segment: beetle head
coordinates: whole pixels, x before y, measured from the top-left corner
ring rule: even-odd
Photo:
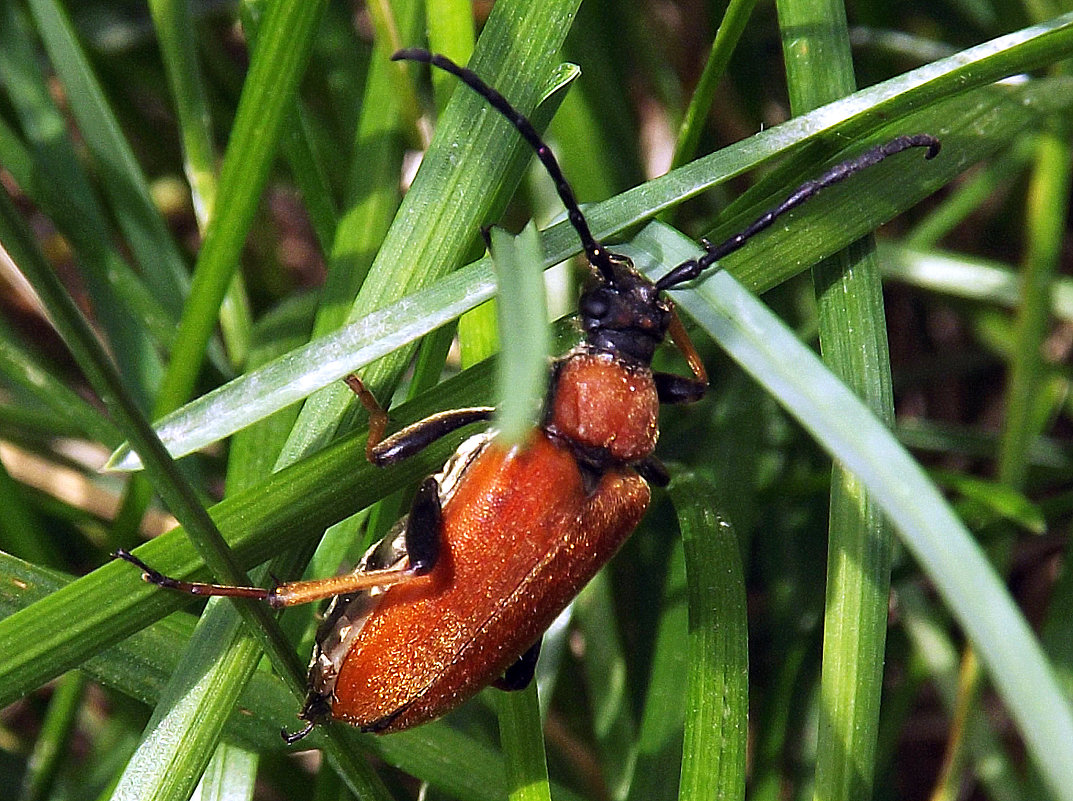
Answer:
[[[655,350],[665,337],[671,318],[671,305],[656,285],[638,272],[627,257],[600,249],[599,263],[594,265],[596,276],[594,283],[583,292],[579,301],[579,313],[581,325],[589,345],[599,350],[607,351],[646,365],[650,364]]]

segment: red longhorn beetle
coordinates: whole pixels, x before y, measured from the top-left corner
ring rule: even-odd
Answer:
[[[164,576],[125,551],[116,554],[142,569],[147,582],[193,594],[251,597],[279,607],[335,597],[318,632],[309,671],[307,700],[298,716],[308,723],[298,732],[282,734],[290,744],[308,735],[316,724],[334,717],[375,733],[395,732],[438,718],[489,685],[519,690],[532,680],[542,633],[636,528],[650,501],[649,484],[665,485],[669,475],[653,454],[657,439],[659,403],[690,403],[701,399],[707,388],[706,370],[664,291],[694,279],[782,215],[825,188],[902,150],[922,146],[934,158],[941,144],[925,134],[899,137],[838,165],[797,189],[789,198],[718,247],[705,242],[706,255],[682,263],[654,283],[636,271],[628,258],[610,251],[595,239],[555,158],[528,120],[473,72],[425,50],[407,48],[391,58],[428,63],[460,78],[513,124],[549,172],[593,270],[593,282],[578,301],[585,342],[554,361],[542,424],[525,447],[504,448],[487,431],[467,439],[439,472],[422,481],[409,512],[382,541],[371,547],[351,574],[320,580],[285,583],[272,589],[191,583]],[[379,467],[396,463],[456,429],[492,417],[494,408],[482,407],[442,412],[384,438],[387,415],[355,375],[346,380],[371,415],[366,456]],[[654,373],[650,366],[655,349],[668,335],[686,358],[693,376]]]

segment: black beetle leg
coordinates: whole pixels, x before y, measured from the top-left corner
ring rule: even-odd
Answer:
[[[694,378],[668,373],[657,372],[653,374],[659,401],[664,404],[687,404],[697,402],[703,398],[707,390],[707,384]]]
[[[392,465],[419,452],[437,440],[466,425],[490,420],[495,411],[494,407],[476,407],[445,411],[434,414],[403,429],[385,438],[384,433],[387,423],[387,414],[357,376],[351,375],[344,379],[348,386],[357,396],[370,415],[369,435],[366,447],[368,461],[380,467]]]
[[[516,662],[508,667],[503,676],[493,682],[494,687],[503,691],[517,691],[525,689],[532,682],[541,647],[542,640],[538,639],[535,643],[520,656]]]
[[[405,541],[410,570],[417,575],[425,575],[434,567],[439,555],[442,537],[442,515],[438,483],[435,478],[430,476],[423,481],[418,490],[410,510],[405,535]]]
[[[650,455],[633,466],[637,471],[650,485],[658,487],[666,487],[670,481],[670,474],[663,462],[656,457]]]

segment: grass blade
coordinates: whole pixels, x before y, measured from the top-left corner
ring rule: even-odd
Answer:
[[[689,647],[688,698],[679,799],[744,798],[748,732],[748,642],[745,585],[738,540],[731,525],[713,506],[711,499],[719,496],[715,488],[706,481],[688,475],[675,477],[669,489],[677,511],[686,554],[689,610]]]

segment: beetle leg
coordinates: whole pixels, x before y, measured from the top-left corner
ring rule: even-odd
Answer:
[[[132,563],[143,571],[143,579],[154,585],[201,597],[240,597],[264,601],[275,609],[313,602],[327,598],[373,588],[382,588],[410,581],[426,572],[428,568],[407,566],[351,573],[322,579],[284,583],[273,588],[249,587],[190,582],[164,575],[130,553],[122,549],[115,552],[112,556]]]
[[[668,328],[668,335],[686,360],[698,383],[707,386],[708,378],[703,362],[677,312],[676,307],[671,306],[671,318]]]
[[[685,404],[697,402],[703,398],[707,390],[707,383],[691,378],[669,373],[654,372],[653,377],[660,402],[666,404]]]
[[[357,396],[370,415],[369,433],[366,448],[366,455],[370,462],[380,467],[392,465],[417,453],[437,440],[464,426],[477,422],[489,421],[495,411],[494,407],[476,407],[445,411],[432,415],[405,428],[385,438],[384,433],[387,423],[387,414],[357,376],[352,374],[344,379],[348,386]]]
[[[515,663],[509,666],[502,676],[493,682],[494,687],[503,691],[517,691],[525,689],[532,682],[542,643],[542,639],[538,639],[534,644],[521,655]]]
[[[435,478],[430,476],[425,479],[420,486],[411,507],[405,534],[405,542],[410,570],[416,575],[425,575],[433,568],[438,558],[442,539],[442,515],[438,483]]]
[[[698,401],[705,395],[708,384],[708,377],[703,362],[674,307],[672,307],[668,335],[686,360],[693,374],[693,378],[658,372],[653,374],[660,403],[673,404],[686,404]]]
[[[634,469],[651,485],[659,487],[666,487],[670,481],[670,474],[667,468],[660,459],[654,456],[649,456],[634,465]]]

